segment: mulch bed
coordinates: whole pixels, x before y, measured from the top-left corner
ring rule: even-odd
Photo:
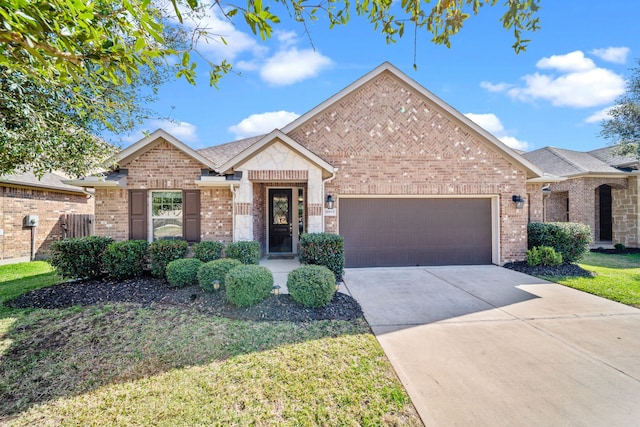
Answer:
[[[244,308],[234,306],[227,301],[223,291],[211,293],[205,292],[197,285],[178,289],[170,287],[164,279],[144,276],[140,278],[118,281],[105,279],[101,280],[93,280],[71,281],[25,293],[12,300],[5,302],[7,306],[14,308],[39,308],[50,309],[118,302],[135,303],[147,307],[159,305],[168,306],[189,307],[203,313],[234,319],[241,319],[257,321],[281,321],[304,322],[318,320],[353,320],[363,316],[360,305],[351,296],[338,292],[326,307],[315,309],[306,308],[294,301],[289,294],[271,295],[262,302],[253,306]]]
[[[594,273],[586,270],[575,264],[563,264],[556,266],[537,266],[533,267],[528,265],[525,261],[520,262],[505,263],[503,267],[534,276],[572,277],[593,277]]]
[[[591,249],[591,252],[594,252],[608,254],[636,254],[640,253],[640,248],[627,248],[619,250],[617,249],[610,249],[599,248],[595,249]]]

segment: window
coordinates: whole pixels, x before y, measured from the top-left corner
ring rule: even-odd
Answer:
[[[175,239],[182,239],[183,233],[183,193],[180,191],[153,191],[151,197],[151,216],[152,240]]]

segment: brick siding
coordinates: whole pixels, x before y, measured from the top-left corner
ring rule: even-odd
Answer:
[[[127,164],[119,165],[128,170],[127,189],[118,189],[96,188],[96,235],[110,236],[117,240],[127,240],[129,235],[128,210],[128,189],[170,190],[197,189],[195,181],[201,178],[201,169],[206,167],[164,140],[160,139]],[[232,241],[232,193],[228,187],[201,188],[201,240]]]
[[[511,198],[513,194],[527,195],[525,171],[519,166],[510,162],[490,144],[485,142],[472,131],[449,114],[397,79],[386,73],[382,73],[370,82],[292,131],[288,135],[339,169],[336,178],[327,184],[324,192],[338,196],[336,206],[339,210],[339,195],[498,195],[500,199],[501,232],[500,236],[501,262],[524,259],[526,252],[526,229],[528,209],[516,210]],[[325,218],[325,229],[329,232],[337,232],[339,227],[337,216]],[[541,206],[537,204],[535,209],[541,211]]]
[[[36,228],[36,258],[42,258],[48,256],[48,250],[52,242],[63,238],[62,222],[61,218],[66,214],[94,214],[94,198],[84,194],[66,193],[22,187],[2,186],[0,190],[0,211],[2,215],[0,222],[0,228],[3,232],[0,236],[0,263],[6,263],[28,259],[31,254],[31,228],[23,226],[23,219],[25,215],[32,214],[39,216],[39,224]]]

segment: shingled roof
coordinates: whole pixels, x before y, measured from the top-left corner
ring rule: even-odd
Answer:
[[[20,172],[0,177],[0,183],[4,183],[24,187],[30,187],[49,190],[86,194],[86,192],[83,188],[66,184],[63,181],[67,179],[60,175],[53,173],[46,173],[39,179],[33,172]]]
[[[240,153],[248,148],[263,137],[266,135],[259,135],[206,148],[197,150],[199,154],[205,157],[215,164],[216,169]]]
[[[588,153],[613,167],[622,168],[632,167],[638,170],[638,159],[634,155],[630,154],[626,155],[620,154],[618,147],[614,146],[610,146],[590,151]]]
[[[522,154],[524,157],[542,169],[547,173],[559,176],[570,177],[568,176],[595,174],[623,174],[626,172],[612,166],[606,162],[592,154],[594,152],[582,152],[552,147],[545,147],[534,151]],[[609,158],[610,154],[598,153],[604,158]]]

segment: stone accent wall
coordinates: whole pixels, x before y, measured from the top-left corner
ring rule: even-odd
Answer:
[[[110,236],[117,240],[127,240],[129,236],[128,211],[128,189],[160,190],[161,189],[178,190],[199,188],[194,182],[200,178],[203,165],[160,138],[127,164],[119,165],[124,169],[128,169],[127,188],[110,189],[104,188],[96,188],[96,235]],[[233,208],[231,190],[225,187],[213,187],[209,188],[201,188],[201,240],[232,241]]]
[[[628,178],[628,188],[612,188],[612,206],[613,228],[613,243],[621,243],[628,247],[640,247],[640,179],[636,176]]]
[[[334,195],[339,212],[339,195],[491,195],[499,197],[501,263],[524,259],[526,252],[526,229],[528,209],[516,210],[511,199],[513,194],[527,195],[525,171],[520,166],[510,162],[495,148],[449,114],[391,75],[384,73],[289,133],[291,137],[339,169],[336,178],[327,184],[324,193]],[[338,217],[325,217],[325,230],[332,233],[339,230]]]
[[[634,189],[630,188],[630,184],[634,178],[585,177],[572,179],[550,185],[552,193],[547,200],[547,221],[551,222],[555,221],[560,222],[566,221],[566,199],[569,198],[569,221],[587,224],[591,229],[593,241],[597,241],[599,234],[598,230],[599,220],[599,208],[598,187],[605,184],[612,187],[612,200],[613,236],[615,243],[626,241],[637,241],[637,237],[628,240],[627,233],[634,229],[633,222],[633,214],[628,214],[632,202]]]
[[[94,214],[94,198],[84,194],[58,192],[33,188],[10,186],[1,186],[0,191],[0,231],[0,264],[16,262],[29,261],[31,254],[31,228],[23,226],[23,219],[25,215],[30,214],[39,215],[39,224],[36,228],[36,258],[42,258],[48,256],[48,250],[52,242],[62,239],[61,217],[66,214]]]

